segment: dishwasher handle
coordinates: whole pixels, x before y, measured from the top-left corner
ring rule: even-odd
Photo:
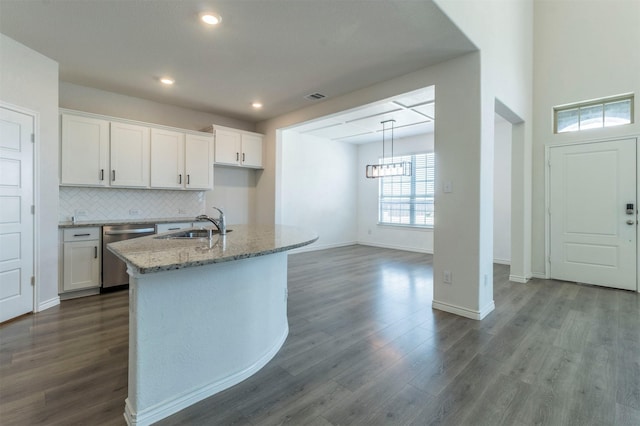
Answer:
[[[121,235],[132,234],[151,233],[155,233],[155,228],[141,228],[139,229],[114,230],[105,231],[103,235]]]

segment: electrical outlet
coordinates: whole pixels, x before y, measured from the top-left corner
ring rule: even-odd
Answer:
[[[186,214],[186,210],[181,208],[178,209],[178,214]]]
[[[447,270],[445,270],[443,274],[443,282],[446,284],[452,284],[452,275],[451,271]]]
[[[140,209],[130,209],[129,211],[129,215],[132,216],[139,216],[140,214]]]
[[[83,209],[76,209],[74,212],[74,214],[76,217],[81,216],[87,216],[88,213],[87,210]]]
[[[484,285],[485,287],[488,286],[488,274],[484,274]]]

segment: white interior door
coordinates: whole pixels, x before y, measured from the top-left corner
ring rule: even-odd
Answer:
[[[637,252],[636,139],[621,140],[550,148],[550,274],[552,278],[631,290],[636,290]],[[633,205],[631,213],[627,213],[627,204]]]
[[[31,284],[33,273],[33,235],[34,223],[31,208],[33,201],[33,148],[34,120],[32,116],[0,107],[0,280],[0,322],[33,311],[34,290]]]

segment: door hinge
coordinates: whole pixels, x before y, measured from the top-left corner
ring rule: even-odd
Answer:
[[[34,215],[35,213],[35,205],[31,205],[31,214]]]
[[[31,142],[34,143],[35,143],[35,135],[33,132],[31,135]]]
[[[31,286],[35,286],[35,276],[31,276]]]

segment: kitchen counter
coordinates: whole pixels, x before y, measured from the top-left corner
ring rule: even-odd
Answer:
[[[227,236],[214,235],[213,239],[166,239],[149,236],[109,244],[107,248],[126,262],[129,275],[129,363],[128,388],[124,416],[129,425],[150,425],[246,379],[260,370],[275,356],[285,342],[289,330],[287,316],[287,251],[313,243],[319,237],[313,232],[298,228],[278,225],[229,225]]]
[[[313,232],[299,228],[277,225],[229,225],[227,236],[222,236],[215,234],[211,240],[205,239],[169,239],[150,236],[127,240],[109,244],[108,248],[137,272],[141,274],[187,268],[209,264],[227,262],[290,250],[310,244],[317,240],[318,236]],[[159,234],[168,235],[175,231]]]
[[[98,220],[78,221],[74,223],[70,221],[59,222],[58,227],[61,228],[72,228],[98,226],[118,225],[129,224],[150,224],[171,223],[196,222],[195,217],[175,217],[171,218],[145,218],[114,220]]]

